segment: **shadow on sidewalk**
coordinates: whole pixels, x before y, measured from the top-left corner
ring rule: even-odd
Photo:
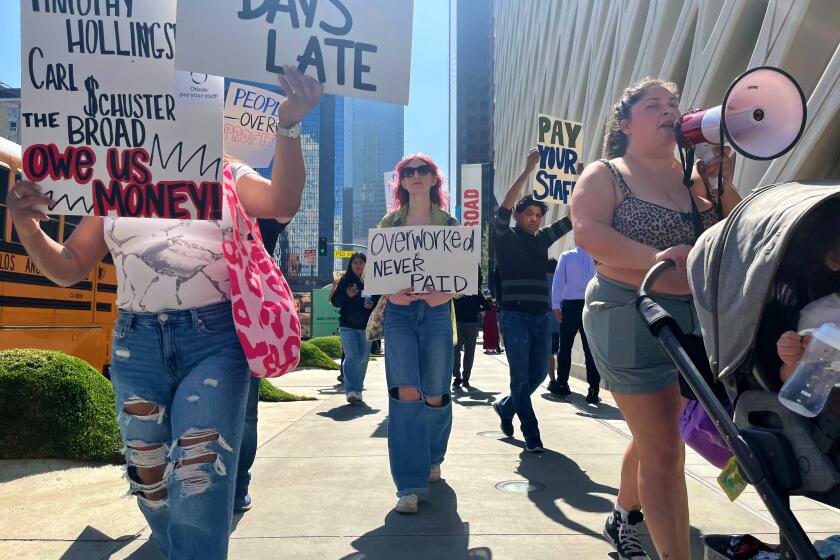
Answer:
[[[469,548],[469,523],[464,523],[457,511],[457,497],[454,491],[446,482],[431,484],[429,495],[421,499],[419,513],[412,515],[403,515],[392,510],[387,515],[382,526],[359,537],[351,543],[357,552],[344,556],[341,560],[391,560],[397,558],[401,560],[426,560],[433,558],[444,560],[493,560],[492,551],[486,547]]]
[[[381,410],[372,408],[365,403],[354,405],[346,404],[326,411],[318,412],[317,415],[340,422],[348,421],[370,415],[377,414]]]
[[[328,388],[321,388],[317,389],[319,395],[341,395],[345,394],[344,385],[340,383]]]
[[[607,420],[624,420],[619,409],[611,405],[601,402],[597,405],[586,402],[585,395],[574,393],[565,397],[558,396],[549,392],[545,392],[540,396],[544,399],[553,402],[570,404],[578,410],[577,415],[584,417]]]
[[[496,396],[501,393],[495,392],[483,391],[474,387],[467,390],[460,388],[453,389],[451,395],[453,403],[466,407],[483,406],[489,406],[497,400]]]
[[[530,482],[535,482],[544,485],[545,489],[527,494],[529,498],[543,514],[574,532],[603,540],[599,526],[596,530],[584,526],[567,517],[556,503],[561,501],[575,509],[588,512],[601,512],[606,517],[612,509],[614,501],[613,497],[617,496],[618,489],[613,487],[595,482],[572,460],[562,454],[546,449],[543,453],[533,454],[523,451],[516,473]],[[524,448],[524,444],[518,441],[504,440],[513,445]],[[609,494],[610,499],[596,494]]]
[[[134,541],[139,535],[127,535],[116,538],[112,538],[98,530],[88,525],[78,536],[66,551],[61,555],[60,560],[86,560],[90,559],[92,554],[99,558],[107,559]],[[94,552],[92,547],[103,543],[112,543],[115,545],[105,556],[101,556],[101,551]],[[160,556],[149,556],[149,558],[160,558]],[[133,553],[131,558],[134,558]]]

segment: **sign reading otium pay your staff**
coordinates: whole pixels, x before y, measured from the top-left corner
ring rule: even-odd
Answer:
[[[576,164],[581,160],[580,156],[583,146],[582,123],[561,119],[540,113],[537,120],[537,147],[540,158],[533,185],[533,195],[535,199],[548,203],[567,204],[578,177]]]

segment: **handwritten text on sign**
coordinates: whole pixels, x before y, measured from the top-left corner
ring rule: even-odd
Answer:
[[[415,292],[424,292],[434,289],[439,291],[472,294],[478,293],[478,267],[480,255],[480,234],[476,228],[439,226],[412,226],[391,228],[376,228],[369,230],[365,288],[365,293],[371,295],[392,294],[409,287],[413,288]]]
[[[579,161],[583,145],[582,124],[541,114],[538,117],[538,134],[537,147],[540,157],[539,165],[533,185],[533,198],[549,203],[566,204],[577,179],[576,165]]]
[[[175,3],[168,0],[89,2],[21,1],[22,41],[22,110],[23,168],[28,179],[42,184],[45,192],[58,202],[49,212],[61,214],[203,219],[217,219],[221,213],[222,101],[223,79],[203,74],[175,72]]]
[[[224,144],[226,153],[254,168],[267,168],[273,160],[279,107],[285,98],[268,90],[250,85],[231,82],[228,90],[225,107]]]
[[[410,70],[413,0],[178,0],[178,51],[176,64],[179,69],[205,72],[262,83],[276,83],[276,75],[283,73],[283,65],[295,66],[325,85],[326,93],[377,100],[404,105],[408,103]]]

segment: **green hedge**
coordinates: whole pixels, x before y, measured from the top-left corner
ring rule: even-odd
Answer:
[[[331,358],[337,359],[341,358],[343,349],[341,340],[339,336],[327,336],[323,337],[319,337],[309,340],[309,342],[315,345],[328,355]]]
[[[296,395],[287,392],[276,387],[266,379],[261,379],[259,389],[259,400],[266,402],[282,402],[305,401],[315,400],[314,398]]]
[[[330,370],[337,370],[341,367],[334,362],[331,358],[318,347],[310,342],[303,342],[301,345],[301,357],[299,367],[311,367]]]
[[[122,462],[121,449],[122,445],[115,410],[115,397],[110,382],[91,366],[82,360],[58,352],[30,349],[15,349],[0,352],[0,427],[0,459],[23,458],[47,458],[78,459],[118,463]]]

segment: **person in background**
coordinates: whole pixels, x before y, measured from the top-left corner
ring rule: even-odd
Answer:
[[[510,188],[498,211],[494,226],[496,254],[502,289],[502,308],[501,327],[505,342],[510,370],[510,383],[511,393],[492,406],[500,418],[502,431],[508,438],[513,436],[513,415],[519,415],[527,452],[543,452],[538,423],[531,402],[531,395],[541,385],[547,374],[550,350],[550,335],[547,315],[551,308],[545,268],[550,246],[571,231],[571,221],[565,217],[544,228],[539,228],[548,206],[529,195],[517,200],[539,161],[539,152],[533,148],[528,155],[525,168]],[[509,227],[512,214],[516,223],[514,228]]]
[[[474,360],[475,350],[481,313],[489,309],[489,304],[481,294],[463,296],[454,300],[457,329],[457,343],[454,348],[453,381],[453,388],[462,387],[466,389],[471,388],[469,381]],[[480,267],[478,273],[479,287],[483,281]],[[461,363],[461,355],[462,349],[464,353],[463,367]]]
[[[585,359],[587,381],[589,385],[586,401],[592,404],[600,403],[599,394],[600,376],[591,353],[582,322],[582,317],[586,287],[595,274],[595,266],[592,259],[583,248],[577,247],[562,254],[553,273],[552,298],[552,306],[555,317],[560,324],[560,344],[557,363],[557,379],[554,393],[567,397],[571,392],[568,384],[571,367],[571,355],[576,335],[580,333]]]
[[[372,299],[362,297],[364,286],[362,279],[366,263],[366,256],[362,253],[355,253],[351,258],[346,271],[331,295],[330,300],[333,306],[340,308],[339,326],[344,357],[343,366],[344,383],[347,402],[352,405],[363,402],[362,396],[370,351],[370,345],[365,337],[366,326],[373,309]]]
[[[502,352],[500,341],[498,319],[498,307],[497,303],[493,298],[489,289],[484,292],[485,299],[488,304],[488,308],[484,314],[482,332],[484,354],[501,354]]]
[[[552,311],[548,311],[547,316],[551,337],[551,348],[550,352],[548,373],[549,379],[548,390],[554,394],[558,394],[557,390],[558,386],[556,379],[556,358],[558,353],[560,341],[560,324]],[[553,281],[557,260],[552,258],[547,261],[546,268],[546,275],[549,292],[549,297],[553,302]]]
[[[239,457],[234,498],[234,513],[240,513],[250,510],[252,506],[252,499],[249,493],[249,487],[251,479],[250,471],[255,459],[258,441],[258,416],[260,379],[255,377],[251,376],[246,405],[242,442]],[[273,257],[279,237],[290,222],[259,218],[258,224],[267,252]]]

